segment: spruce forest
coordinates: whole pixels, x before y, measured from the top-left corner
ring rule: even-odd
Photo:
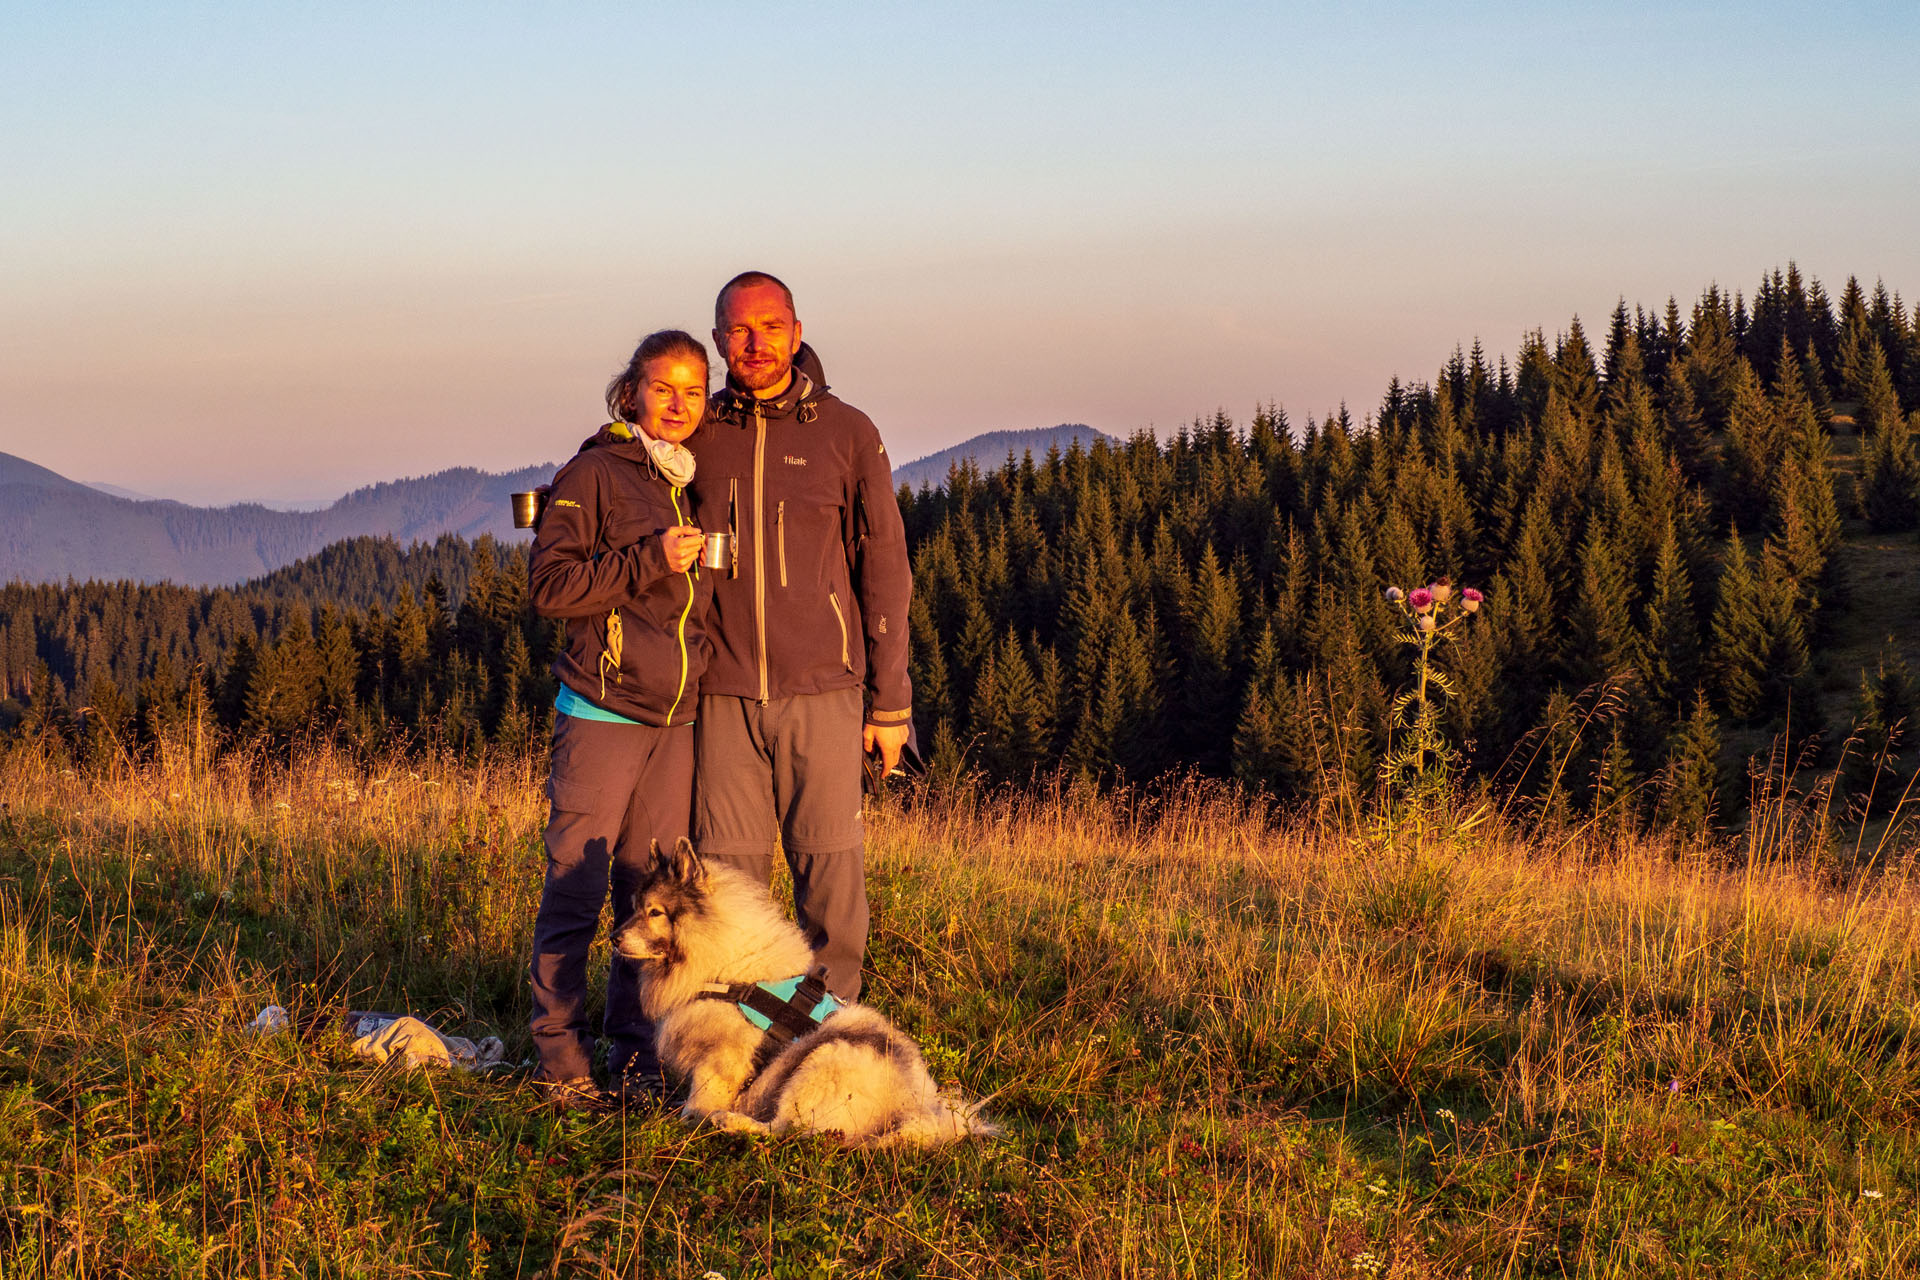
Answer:
[[[956,468],[943,488],[900,492],[915,572],[912,638],[917,737],[931,773],[1022,783],[1066,773],[1128,783],[1194,771],[1304,804],[1372,791],[1392,750],[1393,704],[1412,678],[1404,619],[1384,593],[1443,578],[1484,591],[1485,604],[1436,655],[1450,686],[1441,722],[1465,776],[1549,810],[1694,831],[1738,821],[1752,772],[1787,763],[1831,770],[1854,814],[1892,809],[1913,779],[1920,637],[1920,309],[1850,278],[1837,301],[1791,266],[1747,293],[1710,287],[1689,307],[1617,307],[1604,331],[1528,332],[1511,358],[1459,348],[1430,381],[1393,382],[1373,412],[1294,422],[1274,406],[1239,424],[1221,412],[1171,436],[1014,459],[990,474]],[[412,743],[471,754],[538,744],[552,712],[555,629],[526,608],[525,549],[445,538],[429,546],[358,539],[241,588],[210,590],[97,582],[0,590],[0,727],[62,743],[78,758],[138,751],[188,725],[243,743],[330,739],[366,748]]]

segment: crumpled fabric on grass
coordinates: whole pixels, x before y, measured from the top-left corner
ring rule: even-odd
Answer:
[[[380,1064],[398,1056],[406,1067],[439,1066],[470,1072],[486,1071],[503,1063],[505,1046],[499,1037],[488,1036],[478,1041],[442,1033],[423,1020],[410,1016],[375,1012],[351,1012],[343,1020],[354,1054]],[[270,1004],[251,1022],[251,1028],[263,1034],[275,1034],[292,1026],[286,1009]]]

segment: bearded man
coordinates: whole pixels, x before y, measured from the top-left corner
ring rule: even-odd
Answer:
[[[713,339],[729,370],[726,387],[711,399],[706,423],[688,443],[698,461],[692,489],[700,528],[733,533],[731,565],[718,571],[708,629],[715,648],[702,684],[697,733],[694,838],[701,855],[769,881],[777,836],[792,874],[797,922],[827,969],[827,987],[844,1001],[858,997],[868,926],[861,806],[862,752],[877,753],[885,770],[894,767],[909,736],[908,617],[912,578],[885,445],[870,418],[832,395],[808,357],[790,289],[771,274],[747,271],[727,283],[717,297]]]

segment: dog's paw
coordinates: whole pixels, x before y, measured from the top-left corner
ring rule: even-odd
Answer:
[[[708,1122],[728,1132],[758,1134],[763,1135],[772,1133],[770,1126],[745,1114],[733,1111],[715,1111],[706,1117]]]

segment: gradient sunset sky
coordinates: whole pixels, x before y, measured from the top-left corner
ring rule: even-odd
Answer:
[[[836,390],[871,414],[903,461],[980,432],[1081,421],[1119,435],[1276,400],[1299,423],[1347,401],[1357,416],[1374,408],[1389,378],[1428,379],[1458,342],[1510,354],[1525,328],[1602,327],[1616,301],[1687,304],[1710,280],[1745,291],[1792,259],[1836,294],[1849,273],[1920,296],[1920,5],[1874,4],[1008,4],[114,5],[83,3],[10,8],[0,38],[0,447],[73,477],[194,502],[334,497],[357,485],[464,464],[496,471],[565,457],[602,419],[601,388],[644,332],[673,325],[707,336],[715,287],[748,266],[786,277]]]

